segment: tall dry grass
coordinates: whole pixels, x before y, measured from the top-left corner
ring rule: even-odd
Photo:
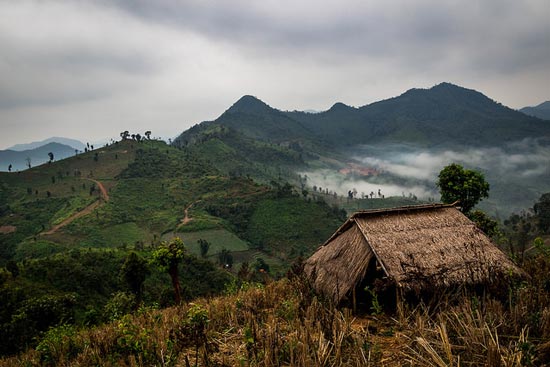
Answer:
[[[0,360],[0,366],[37,366],[41,365],[64,366],[345,366],[542,366],[550,362],[550,274],[540,275],[539,269],[550,269],[548,258],[537,266],[529,281],[511,286],[507,300],[496,300],[486,297],[464,294],[459,297],[441,297],[435,307],[398,303],[397,311],[391,315],[356,316],[346,309],[338,309],[319,299],[301,277],[293,277],[264,285],[248,284],[222,297],[198,300],[193,303],[162,310],[142,309],[117,321],[91,329],[79,330],[66,326],[50,330],[35,349],[16,357]]]

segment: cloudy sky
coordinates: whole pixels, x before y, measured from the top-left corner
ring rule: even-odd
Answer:
[[[512,108],[538,104],[550,98],[550,6],[547,0],[417,0],[370,1],[360,0],[301,1],[277,0],[187,0],[92,0],[52,1],[0,0],[0,148],[53,136],[64,136],[92,142],[117,137],[122,130],[141,132],[152,129],[154,136],[172,137],[199,121],[214,119],[244,94],[252,94],[274,107],[285,110],[326,109],[338,101],[357,106],[398,95],[413,87],[427,88],[444,81],[475,89]]]

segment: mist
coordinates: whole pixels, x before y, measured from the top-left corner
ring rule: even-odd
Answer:
[[[550,192],[550,141],[546,139],[529,139],[508,144],[500,147],[443,149],[439,148],[430,149],[407,144],[363,145],[355,147],[348,152],[349,158],[348,164],[355,162],[361,167],[373,170],[378,173],[368,176],[363,176],[356,174],[343,174],[339,172],[340,168],[311,170],[303,173],[307,175],[309,185],[327,188],[342,195],[355,188],[359,194],[363,192],[367,195],[371,192],[377,193],[379,189],[384,196],[415,196],[422,200],[434,199],[438,201],[440,196],[435,183],[442,168],[452,163],[457,163],[484,174],[491,187],[489,199],[484,200],[481,206],[488,211],[507,215],[520,210],[531,208],[534,202],[545,192]]]
[[[462,164],[470,168],[485,171],[491,174],[508,174],[512,173],[526,178],[548,173],[550,161],[550,146],[542,144],[535,140],[526,140],[510,144],[503,148],[492,147],[488,148],[473,148],[465,150],[432,150],[420,149],[407,145],[373,146],[362,146],[358,147],[352,158],[368,166],[376,167],[401,177],[409,177],[428,180],[435,180],[440,170],[445,166],[453,162]]]
[[[440,196],[434,188],[431,188],[427,185],[401,185],[397,183],[387,182],[378,179],[361,179],[355,178],[342,174],[335,170],[327,169],[321,169],[313,171],[305,172],[301,174],[307,175],[310,186],[314,185],[323,189],[327,189],[340,195],[347,195],[347,192],[354,189],[358,192],[357,197],[364,195],[369,195],[372,191],[377,198],[379,192],[386,197],[395,196],[405,196],[414,195],[420,198],[431,198]]]

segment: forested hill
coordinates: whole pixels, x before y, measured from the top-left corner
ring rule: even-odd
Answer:
[[[519,110],[522,112],[528,115],[540,118],[541,119],[550,120],[550,101],[547,101],[533,107],[525,107]]]
[[[546,121],[535,118],[501,105],[479,92],[448,83],[442,83],[429,89],[412,89],[397,97],[377,102],[358,108],[351,107],[339,102],[323,113],[289,112],[282,112],[251,96],[243,97],[217,119],[197,125],[177,138],[174,144],[188,144],[193,142],[195,134],[212,125],[222,125],[238,131],[249,137],[275,143],[298,141],[303,145],[345,147],[356,144],[392,142],[407,142],[428,147],[445,146],[500,146],[507,142],[550,135],[550,124]]]

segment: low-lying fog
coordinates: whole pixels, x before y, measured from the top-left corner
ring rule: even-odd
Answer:
[[[349,154],[360,166],[378,171],[377,175],[365,176],[358,174],[353,168],[351,173],[344,174],[335,169],[323,169],[301,173],[308,175],[308,185],[326,188],[345,196],[349,190],[356,189],[360,198],[362,192],[367,195],[373,192],[377,195],[379,189],[384,196],[408,196],[413,195],[425,200],[432,198],[438,201],[439,195],[435,183],[442,168],[451,163],[458,163],[467,168],[481,171],[491,186],[490,195],[480,206],[494,215],[505,216],[523,209],[531,208],[534,202],[545,192],[550,192],[550,143],[546,140],[526,140],[501,147],[458,149],[429,149],[403,144],[356,146]]]

